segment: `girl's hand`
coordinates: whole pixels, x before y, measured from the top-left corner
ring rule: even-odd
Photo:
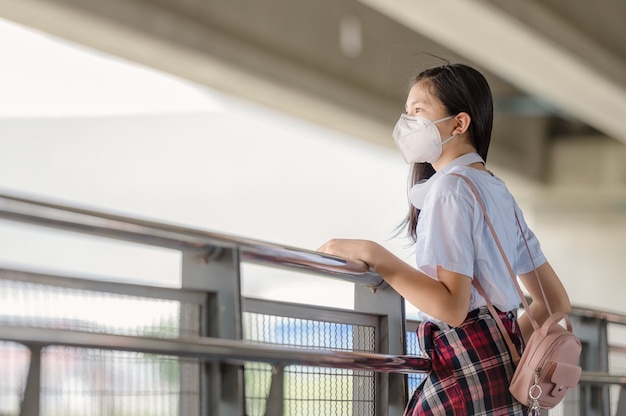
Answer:
[[[332,239],[327,242],[317,249],[317,251],[350,260],[356,260],[361,261],[372,267],[375,262],[373,253],[377,244],[369,240],[349,239]]]
[[[346,239],[333,239],[321,246],[317,251],[351,260],[357,260],[365,263],[374,270],[395,290],[409,302],[424,312],[453,326],[458,325],[465,319],[469,307],[470,297],[471,278],[438,267],[437,279],[433,279],[408,264],[375,242],[366,240]]]

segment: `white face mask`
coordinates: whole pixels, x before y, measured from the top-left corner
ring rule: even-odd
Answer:
[[[402,155],[407,163],[434,163],[441,155],[443,143],[444,144],[456,136],[451,136],[442,142],[439,131],[435,125],[436,123],[453,118],[454,116],[445,117],[434,121],[421,117],[402,114],[399,119],[393,131],[392,135]]]

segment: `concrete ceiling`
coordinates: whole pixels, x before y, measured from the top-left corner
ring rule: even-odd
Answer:
[[[609,0],[598,0],[592,4],[581,0],[527,0],[523,2],[492,0],[419,1],[397,0],[155,0],[0,0],[1,17],[242,97],[385,146],[393,146],[389,133],[403,107],[409,79],[423,68],[449,61],[470,63],[483,71],[489,79],[495,97],[496,113],[490,163],[575,200],[593,191],[603,201],[601,207],[626,207],[626,131],[621,125],[626,114],[626,3]]]

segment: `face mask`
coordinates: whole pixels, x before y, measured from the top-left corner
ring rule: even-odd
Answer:
[[[421,117],[402,114],[393,131],[392,135],[402,155],[407,163],[434,163],[441,155],[443,143],[444,144],[456,136],[452,135],[442,142],[439,131],[434,124],[453,118],[455,116],[449,116],[433,121]]]

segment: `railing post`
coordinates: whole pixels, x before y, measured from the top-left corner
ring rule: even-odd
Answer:
[[[626,414],[626,386],[622,385],[620,388],[618,401],[616,410],[614,414],[617,415],[622,415]]]
[[[182,289],[198,289],[208,292],[208,297],[206,308],[201,315],[202,327],[201,335],[226,339],[242,340],[242,327],[240,281],[240,252],[234,248],[221,250],[213,255],[202,256],[192,252],[183,252],[182,263]],[[219,363],[206,363],[207,369],[203,378],[203,385],[201,390],[203,414],[214,416],[233,416],[245,414],[245,398],[242,366]]]
[[[355,311],[362,312],[379,316],[379,321],[377,339],[377,352],[385,354],[406,355],[405,338],[405,316],[404,299],[394,290],[385,284],[375,289],[355,284]],[[407,398],[407,390],[406,375],[376,372],[375,400],[375,416],[399,416],[403,414]]]
[[[41,353],[42,349],[41,345],[28,345],[30,352],[30,361],[28,374],[21,409],[20,416],[39,416],[40,412],[41,379]]]
[[[581,366],[584,371],[602,372],[607,374],[608,370],[608,344],[607,321],[603,319],[595,319],[572,315],[571,314],[570,319],[572,323],[574,333],[579,337],[583,346],[581,357]],[[609,387],[605,385],[587,385],[579,385],[579,397],[580,407],[579,414],[586,416],[610,416],[610,394]]]

